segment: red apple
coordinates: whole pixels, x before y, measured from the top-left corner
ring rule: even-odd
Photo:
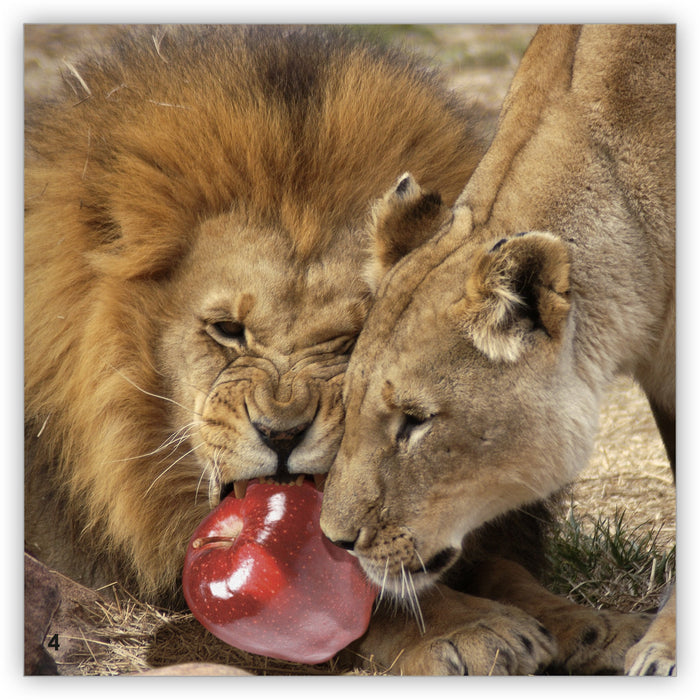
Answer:
[[[377,590],[366,578],[356,558],[331,543],[321,532],[319,523],[322,495],[309,480],[299,485],[250,483],[243,499],[230,494],[200,524],[189,543],[183,571],[183,588],[186,600],[195,617],[215,635],[234,647],[250,652],[296,662],[313,664],[325,661],[365,632]]]

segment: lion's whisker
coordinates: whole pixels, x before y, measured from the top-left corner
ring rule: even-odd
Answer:
[[[186,452],[171,464],[156,477],[146,491],[146,495],[151,490],[157,481],[182,460],[205,444],[203,441]]]
[[[141,454],[116,460],[113,462],[124,462],[131,461],[153,456],[175,444],[175,447],[162,459],[165,459],[169,456],[187,439],[192,436],[191,429],[199,424],[203,421],[194,421],[180,428],[165,439],[163,443],[156,448],[148,452]],[[184,433],[179,436],[178,433]]]
[[[162,446],[162,450],[172,445],[174,447],[167,456],[168,456],[177,450],[182,444],[184,442],[191,437],[195,433],[192,429],[202,424],[202,421],[194,421],[189,424],[181,428],[168,438]],[[182,433],[179,436],[178,433]]]
[[[189,408],[169,397],[163,396],[146,390],[142,388],[117,368],[111,365],[112,369],[136,389],[144,394],[173,404],[189,412],[193,412],[192,408]],[[199,415],[195,412],[196,415]]]
[[[217,489],[220,487],[222,481],[222,477],[220,465],[220,461],[223,454],[223,448],[219,447],[215,452],[212,463],[212,478],[210,479],[209,490],[209,496],[210,504],[215,499]]]
[[[206,469],[202,469],[197,485],[195,492],[194,502],[197,503],[197,500],[199,495],[199,491],[206,472]]]
[[[213,503],[217,488],[221,481],[220,470],[218,462],[223,452],[223,448],[219,447],[215,451],[212,457],[210,464],[206,465],[202,471],[202,475],[200,478],[200,482],[208,470],[211,472],[209,476],[208,485],[208,493],[207,493],[209,504]]]
[[[204,478],[204,471],[202,471],[202,472],[199,479],[198,478],[197,486],[195,490],[194,502],[196,506],[196,504],[199,496],[199,492],[203,478]]]

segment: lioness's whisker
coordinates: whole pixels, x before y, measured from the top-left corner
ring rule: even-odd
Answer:
[[[422,635],[425,631],[425,626],[423,616],[420,607],[416,590],[412,578],[411,573],[407,572],[402,561],[401,566],[401,597],[406,601],[411,612],[417,623],[417,624]]]
[[[410,585],[413,603],[412,605],[421,635],[425,634],[426,629],[418,595],[413,580],[412,574],[408,571],[408,581]]]
[[[380,594],[377,603],[381,602],[384,596],[386,583],[388,575],[389,560],[387,556],[385,564],[384,573],[380,590]]]
[[[421,556],[417,550],[414,550],[415,555],[416,557],[419,561],[424,573],[428,573],[425,565],[423,560]]]

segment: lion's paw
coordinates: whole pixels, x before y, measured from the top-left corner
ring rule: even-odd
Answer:
[[[491,615],[477,622],[467,624],[447,634],[422,641],[406,652],[401,664],[402,673],[413,675],[531,675],[546,668],[552,661],[556,653],[556,643],[550,633],[532,617],[518,611],[515,615]]]

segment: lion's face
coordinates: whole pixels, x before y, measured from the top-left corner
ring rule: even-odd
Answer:
[[[320,484],[334,457],[343,433],[342,381],[351,349],[366,314],[367,287],[347,263],[348,254],[360,260],[361,250],[350,251],[348,240],[341,251],[332,247],[319,258],[303,259],[295,253],[287,237],[274,231],[246,230],[232,214],[202,224],[193,250],[165,293],[170,311],[158,353],[169,384],[168,395],[174,399],[171,431],[186,437],[201,466],[203,487],[212,506],[233,489],[242,494],[246,481],[264,476],[283,481],[302,474],[314,475]]]
[[[346,431],[327,483],[321,522],[327,535],[352,547],[372,579],[397,593],[405,585],[404,576],[411,573],[415,588],[430,584],[457,556],[464,536],[500,514],[546,497],[570,481],[589,448],[597,414],[597,401],[578,376],[572,351],[566,252],[547,234],[530,234],[484,245],[466,243],[459,221],[399,262],[386,278],[358,341],[346,377]],[[532,302],[538,314],[526,307]]]

